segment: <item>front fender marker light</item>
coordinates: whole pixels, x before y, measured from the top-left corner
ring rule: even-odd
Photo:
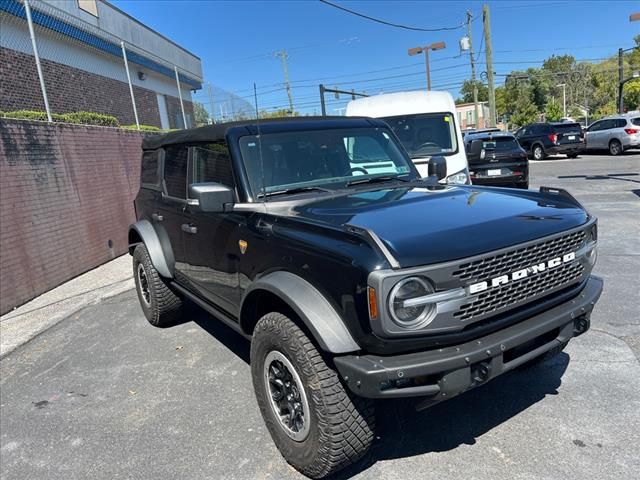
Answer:
[[[378,317],[377,301],[377,297],[375,289],[371,287],[367,287],[369,313],[370,319],[377,319]]]

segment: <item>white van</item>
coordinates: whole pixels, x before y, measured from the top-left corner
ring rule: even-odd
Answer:
[[[413,91],[385,94],[353,100],[347,105],[346,116],[364,116],[382,119],[388,123],[402,143],[422,176],[428,176],[428,164],[430,156],[443,155],[447,163],[447,177],[440,182],[452,184],[469,184],[470,180],[461,129],[457,118],[454,100],[447,91]]]

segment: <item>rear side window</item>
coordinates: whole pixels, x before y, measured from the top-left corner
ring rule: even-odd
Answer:
[[[630,120],[633,125],[640,126],[640,117],[637,117]]]
[[[615,123],[616,128],[622,128],[626,127],[627,123],[627,120],[625,119],[617,119],[615,120],[616,124]]]
[[[159,150],[154,150],[152,151],[145,151],[142,156],[141,165],[141,185],[151,185],[155,186],[159,184]]]
[[[171,146],[165,149],[164,176],[164,180],[167,194],[172,197],[186,199],[187,164],[188,162],[188,148],[185,146]]]
[[[193,148],[193,160],[192,183],[200,183],[213,182],[222,184],[231,188],[235,188],[235,184],[234,180],[229,152],[227,146],[222,143],[212,143],[214,144],[200,145]]]

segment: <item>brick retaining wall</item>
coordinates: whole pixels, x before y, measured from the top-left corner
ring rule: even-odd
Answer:
[[[126,252],[128,226],[135,221],[133,200],[138,191],[141,133],[111,128],[0,119],[0,314],[5,312],[62,283]]]

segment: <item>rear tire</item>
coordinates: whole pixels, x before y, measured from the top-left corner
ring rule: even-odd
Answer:
[[[621,142],[615,139],[610,141],[609,146],[609,151],[610,155],[615,156],[621,154],[623,150]]]
[[[140,244],[135,247],[133,254],[133,270],[137,294],[143,311],[150,324],[159,327],[164,327],[176,322],[180,318],[183,304],[181,298],[170,289],[165,280],[157,271],[153,265],[145,244]]]
[[[277,312],[273,312],[261,317],[254,331],[251,346],[251,367],[254,389],[259,407],[272,439],[287,462],[304,474],[312,478],[320,478],[335,472],[357,461],[367,453],[374,438],[375,420],[372,400],[353,395],[342,384],[335,370],[330,367],[305,333],[289,318]],[[291,411],[294,415],[292,422]]]
[[[572,154],[567,154],[567,156],[569,159],[573,159],[577,158],[579,154],[577,153],[570,153]]]
[[[544,150],[542,146],[538,144],[537,144],[532,147],[532,156],[534,160],[543,160],[546,156]]]

